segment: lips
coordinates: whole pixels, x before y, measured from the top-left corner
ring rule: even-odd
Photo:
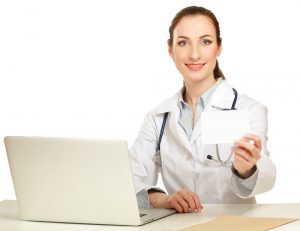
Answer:
[[[189,69],[192,71],[198,71],[202,69],[202,67],[206,64],[186,64],[186,65],[188,68]]]

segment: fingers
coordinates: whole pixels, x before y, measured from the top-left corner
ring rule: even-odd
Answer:
[[[256,147],[261,150],[262,146],[261,144],[261,140],[259,136],[249,133],[248,133],[244,135],[244,138],[249,141],[251,140],[255,143],[253,143],[255,147]]]
[[[195,205],[196,205],[195,211],[199,211],[203,209],[203,207],[199,199],[198,195],[194,193],[193,197]]]
[[[232,150],[234,150],[235,155],[240,157],[241,158],[245,161],[249,162],[254,163],[256,162],[256,158],[248,151],[242,148],[236,147]]]
[[[239,154],[247,160],[249,159],[249,160],[253,159],[250,157],[252,157],[256,160],[258,160],[261,156],[260,157],[261,147],[261,142],[260,137],[253,134],[245,134],[242,139],[238,140],[235,142],[235,146],[233,150],[234,152]],[[249,157],[247,156],[250,155]]]
[[[178,209],[181,210],[181,211],[186,213],[189,212],[191,206],[192,208],[193,206],[193,204],[189,204],[191,203],[183,197],[178,197],[177,201],[178,203],[181,208]]]
[[[235,155],[235,160],[233,164],[236,170],[238,170],[238,171],[242,176],[242,174],[247,172],[255,165],[255,161],[246,160],[244,157],[238,154]]]
[[[184,213],[191,212],[196,212],[200,211],[203,207],[201,204],[197,194],[189,190],[182,190],[178,191],[169,197],[169,201],[170,207],[176,209],[177,212],[181,213],[186,212]]]
[[[189,209],[188,207],[189,212],[199,211],[197,210],[202,209],[202,206],[200,202],[199,198],[196,193],[193,192],[189,190],[185,191],[183,191],[182,194],[181,193],[183,199],[188,202],[188,205]]]
[[[235,169],[239,172],[240,175],[245,177],[251,175],[255,166],[257,161],[261,158],[261,148],[262,150],[260,137],[253,134],[245,134],[242,139],[236,140],[235,145],[232,150],[234,152],[235,156],[233,165]]]
[[[180,204],[179,200],[181,199],[177,198],[179,199],[170,201],[170,208],[172,208],[176,210],[177,212],[181,213],[185,212],[185,207],[186,209],[187,205],[188,204],[184,205],[185,202],[183,201],[182,200]]]
[[[253,160],[251,159],[258,160],[260,157],[260,150],[256,148],[253,144],[250,144],[250,143],[243,140],[239,140],[235,142],[235,146],[233,149],[234,153],[236,154],[240,154],[246,160]]]

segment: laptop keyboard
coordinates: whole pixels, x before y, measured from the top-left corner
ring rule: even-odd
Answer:
[[[139,214],[140,217],[142,217],[148,214]]]

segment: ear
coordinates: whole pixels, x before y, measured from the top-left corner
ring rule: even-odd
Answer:
[[[222,51],[223,47],[222,49],[222,44],[220,44],[220,46],[218,48],[217,57],[221,55]]]
[[[220,38],[220,45],[218,49],[217,57],[219,57],[221,54],[223,49],[222,42],[222,38]]]
[[[169,41],[168,39],[167,43],[168,47],[168,52],[171,58],[173,59],[173,50],[172,46]]]

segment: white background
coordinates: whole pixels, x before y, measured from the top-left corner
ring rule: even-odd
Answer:
[[[182,80],[167,52],[168,27],[175,13],[184,7],[191,5],[202,5],[212,10],[219,20],[223,39],[223,53],[218,61],[230,84],[238,90],[267,105],[269,109],[269,141],[268,145],[272,159],[276,162],[278,174],[275,189],[258,197],[260,203],[277,202],[300,202],[300,182],[298,178],[300,164],[299,140],[300,136],[299,87],[299,64],[300,38],[299,27],[300,15],[297,1],[262,1],[258,0],[244,1],[176,1],[172,0],[156,1],[123,0],[116,1],[60,0],[42,1],[38,0],[18,1],[0,1],[0,138],[9,135],[26,135],[125,138],[132,144],[146,113],[165,99],[172,96],[182,86]],[[0,199],[11,199],[15,197],[3,142],[0,142]]]

